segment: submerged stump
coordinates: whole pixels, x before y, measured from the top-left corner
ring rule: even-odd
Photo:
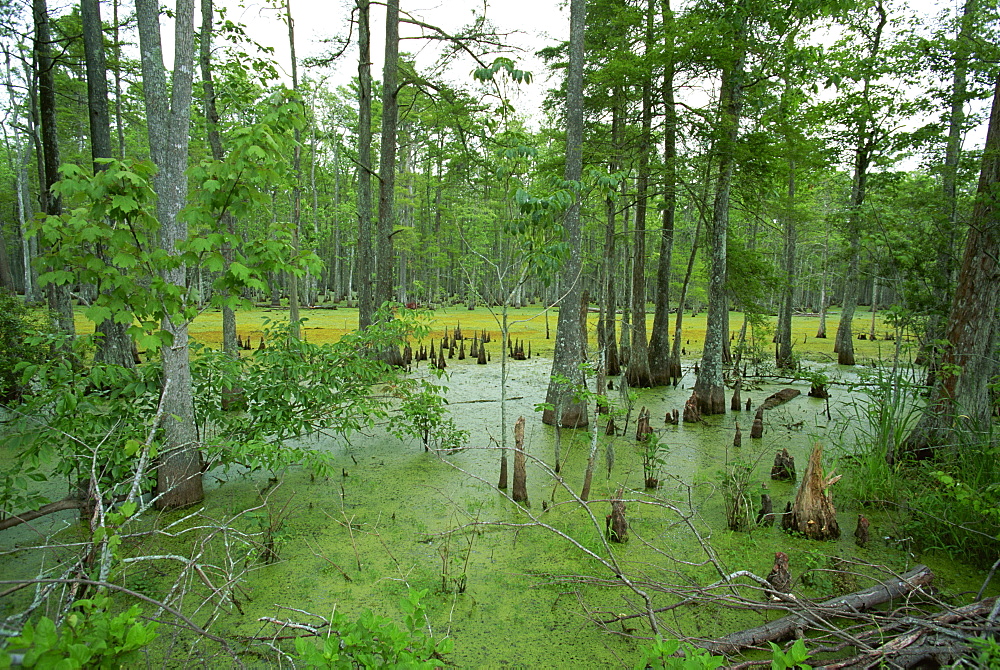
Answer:
[[[828,479],[824,478],[821,462],[822,458],[822,445],[816,444],[811,454],[791,511],[791,519],[785,518],[789,530],[801,533],[810,539],[819,540],[837,539],[841,534],[836,517],[836,511],[827,489],[838,480],[839,476]]]
[[[526,468],[524,448],[524,432],[525,420],[522,415],[515,424],[514,431],[515,438],[514,455],[514,467],[512,498],[515,502],[528,503],[528,498],[526,488]]]
[[[625,503],[621,498],[624,489],[620,489],[611,497],[611,514],[607,515],[606,520],[606,531],[609,542],[623,543],[627,541],[628,537],[628,526],[625,516]]]
[[[771,471],[771,478],[775,480],[786,481],[794,481],[796,477],[796,473],[794,459],[788,451],[786,447],[776,453],[773,465]]]
[[[763,435],[763,417],[764,407],[763,405],[758,408],[752,426],[750,435],[751,439],[760,439]]]
[[[734,386],[733,395],[731,401],[731,411],[740,411],[742,406],[741,399],[741,387],[742,383],[741,379],[737,379]]]
[[[637,424],[636,440],[641,442],[648,441],[649,436],[654,432],[650,425],[650,412],[644,405],[640,411]]]
[[[699,399],[696,391],[693,391],[691,396],[685,404],[683,415],[683,421],[686,423],[697,423],[701,421],[701,411],[699,405]]]
[[[856,544],[862,548],[866,546],[870,538],[870,521],[863,515],[859,513],[858,517],[856,529],[854,533]]]

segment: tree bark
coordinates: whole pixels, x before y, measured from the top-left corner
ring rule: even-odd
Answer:
[[[194,31],[194,0],[177,0],[175,12],[175,57],[171,89],[168,93],[161,48],[158,4],[152,0],[135,0],[139,31],[143,86],[151,157],[158,170],[152,182],[157,195],[157,215],[160,225],[160,246],[167,254],[176,255],[176,244],[187,237],[187,222],[178,215],[186,200],[187,190],[186,176],[193,77]],[[160,509],[190,505],[203,499],[202,476],[202,458],[195,429],[188,341],[188,325],[181,314],[164,316],[162,327],[170,336],[170,342],[162,346],[163,378],[161,401],[163,416],[164,443],[157,463],[156,504]],[[161,278],[182,294],[186,291],[186,265],[181,264],[176,268],[164,271]]]
[[[728,302],[726,292],[727,254],[727,239],[729,219],[730,192],[736,160],[736,143],[738,139],[743,97],[743,84],[749,22],[749,17],[745,2],[740,2],[736,8],[733,43],[733,63],[723,71],[719,104],[719,124],[722,130],[717,146],[719,157],[719,169],[710,234],[712,245],[708,297],[709,301],[706,334],[700,370],[695,386],[702,414],[707,415],[726,413],[723,373],[723,350],[728,329]]]
[[[553,360],[546,400],[550,407],[543,412],[542,422],[553,426],[557,421],[564,427],[582,427],[588,424],[587,405],[576,398],[576,387],[585,386],[585,380],[579,366],[584,335],[581,331],[577,308],[581,298],[582,243],[579,196],[575,195],[566,217],[564,238],[568,244],[569,255],[563,267],[561,284],[565,292],[559,314]],[[567,130],[565,178],[569,181],[579,182],[582,176],[584,33],[586,22],[586,0],[570,0],[570,47],[567,86]],[[570,385],[559,383],[558,377],[569,379]]]
[[[662,15],[665,44],[665,60],[662,91],[664,109],[664,153],[662,225],[657,272],[654,316],[648,354],[651,383],[657,386],[669,385],[672,381],[669,331],[670,301],[670,282],[676,205],[676,133],[677,119],[674,96],[674,22],[669,0],[662,0]]]
[[[646,259],[646,222],[648,206],[649,176],[649,159],[651,150],[652,98],[652,72],[645,72],[642,84],[641,130],[637,172],[636,212],[634,228],[631,307],[632,313],[632,332],[629,362],[625,372],[627,383],[634,388],[645,388],[654,385],[650,373],[647,335],[646,330],[646,283],[645,279]],[[646,50],[652,50],[653,0],[648,0],[646,15]]]
[[[865,70],[862,96],[865,106],[859,121],[852,185],[847,224],[847,235],[850,240],[850,252],[845,281],[841,315],[834,346],[839,365],[855,365],[852,325],[854,313],[858,302],[858,273],[861,249],[861,217],[866,195],[868,171],[876,147],[870,114],[870,91],[873,65],[879,53],[882,31],[887,22],[886,12],[880,0],[875,6],[879,19],[873,34],[871,50]]]
[[[375,310],[372,284],[374,265],[374,254],[372,246],[371,133],[371,66],[370,43],[370,0],[357,0],[359,28],[358,142],[357,195],[358,233],[356,268],[358,290],[359,329],[364,329],[373,323]]]
[[[100,0],[81,0],[81,16],[85,53],[91,150],[95,174],[107,167],[97,159],[112,158],[112,151],[106,70],[103,40],[103,28],[100,13]],[[132,339],[128,334],[128,325],[109,318],[96,325],[95,334],[100,335],[94,357],[95,363],[113,364],[129,368],[135,368]]]
[[[1000,305],[1000,221],[1000,99],[1000,76],[996,83],[976,199],[958,282],[953,299],[946,332],[947,345],[942,356],[942,370],[925,413],[904,444],[904,451],[918,455],[927,455],[931,449],[945,445],[955,448],[961,443],[959,432],[986,434],[990,428],[993,407],[988,383],[997,368],[995,355],[998,338],[998,309]],[[887,457],[891,463],[899,456],[890,452]]]

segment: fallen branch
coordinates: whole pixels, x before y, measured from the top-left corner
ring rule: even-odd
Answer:
[[[72,497],[68,497],[61,500],[44,505],[36,510],[28,511],[18,515],[13,515],[0,521],[0,531],[8,529],[47,515],[62,511],[77,509],[83,509],[87,507],[88,502],[85,498]]]
[[[779,641],[792,637],[798,629],[810,628],[821,619],[860,612],[908,594],[917,589],[930,583],[934,574],[925,566],[920,565],[899,577],[892,578],[869,588],[812,605],[807,605],[808,609],[785,616],[757,627],[733,633],[717,640],[703,642],[698,645],[716,654],[732,654],[749,647],[759,646],[769,641]]]
[[[855,667],[864,668],[890,661],[893,667],[911,667],[930,656],[939,661],[952,662],[954,658],[968,653],[973,649],[967,641],[971,635],[968,627],[952,631],[946,627],[976,618],[986,617],[998,601],[998,597],[991,597],[937,616],[927,621],[906,617],[914,627],[877,648],[863,653],[849,659],[823,666],[823,670],[844,670]]]

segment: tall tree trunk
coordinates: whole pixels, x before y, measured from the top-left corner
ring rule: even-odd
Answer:
[[[543,412],[543,422],[549,425],[558,424],[569,427],[582,427],[588,424],[587,405],[577,399],[577,387],[583,386],[585,381],[579,365],[585,335],[582,331],[578,308],[581,302],[582,288],[580,277],[582,266],[580,207],[579,197],[575,196],[565,218],[565,238],[568,244],[569,255],[562,269],[562,287],[565,293],[560,307],[552,367],[546,399],[550,407]],[[586,21],[586,0],[570,0],[570,33],[569,64],[567,80],[567,130],[565,179],[578,182],[582,176],[584,36]],[[569,386],[559,382],[559,376],[569,380]]]
[[[636,388],[653,386],[649,366],[648,344],[646,330],[646,283],[645,279],[646,257],[646,222],[649,179],[649,161],[652,148],[651,137],[652,113],[652,72],[645,72],[642,85],[641,131],[637,172],[637,194],[632,269],[632,295],[631,299],[632,325],[631,350],[625,376],[629,386]],[[652,50],[653,0],[648,0],[646,19],[646,50]]]
[[[398,113],[398,85],[399,0],[388,0],[386,6],[386,27],[382,95],[382,112],[380,149],[378,217],[376,235],[376,279],[375,302],[378,307],[384,302],[393,300],[393,284],[394,272],[392,235],[395,222],[395,195]]]
[[[868,171],[875,149],[871,125],[870,92],[873,65],[879,53],[882,31],[887,22],[886,13],[881,0],[875,6],[879,18],[874,31],[872,45],[864,75],[862,99],[864,107],[858,126],[858,141],[855,151],[854,170],[846,231],[850,241],[848,267],[846,275],[841,315],[834,346],[839,365],[855,365],[852,325],[857,303],[860,284],[858,274],[860,262],[862,209],[865,201]]]
[[[944,445],[955,448],[962,443],[958,433],[975,436],[989,434],[993,407],[988,382],[997,370],[995,354],[1000,334],[997,311],[1000,306],[1000,160],[1000,75],[996,82],[977,195],[962,263],[949,317],[941,369],[931,400],[924,415],[905,442],[903,450],[925,456],[930,449]],[[891,462],[899,455],[890,453],[886,455]]]
[[[779,369],[793,368],[794,362],[793,357],[791,327],[793,306],[796,245],[795,198],[795,160],[789,157],[787,165],[789,169],[783,227],[784,231],[783,266],[784,274],[777,332],[777,344],[776,363]]]
[[[175,30],[173,75],[169,95],[161,50],[158,3],[153,0],[135,0],[139,32],[143,86],[151,157],[158,170],[153,180],[157,196],[160,246],[167,254],[176,255],[176,244],[187,237],[187,223],[178,215],[186,200],[187,184],[186,174],[193,78],[194,30],[194,0],[177,0],[175,12]],[[201,453],[198,447],[194,418],[188,339],[188,324],[181,315],[166,315],[161,326],[171,336],[171,342],[162,346],[163,372],[162,394],[164,442],[157,463],[157,507],[164,508],[187,506],[203,499]],[[181,263],[176,268],[162,272],[162,278],[182,294],[186,292],[186,265]]]
[[[662,91],[664,109],[664,154],[662,227],[658,262],[654,320],[650,340],[648,357],[651,380],[655,386],[671,384],[670,363],[669,312],[670,282],[676,201],[676,134],[677,118],[674,96],[674,22],[669,0],[662,0],[662,16],[665,39],[665,60]]]
[[[103,40],[103,26],[101,21],[99,0],[81,0],[81,16],[85,55],[91,149],[95,173],[107,167],[97,159],[112,159],[112,151],[106,70]],[[133,342],[128,333],[128,326],[109,317],[95,327],[95,334],[100,335],[94,357],[95,363],[105,363],[134,368]]]
[[[936,271],[931,279],[932,290],[936,305],[942,309],[951,302],[951,281],[954,271],[952,252],[958,229],[957,212],[957,176],[959,163],[962,153],[962,136],[966,117],[965,108],[968,98],[967,80],[970,52],[975,36],[975,19],[979,10],[979,0],[966,0],[962,12],[959,30],[955,45],[954,62],[948,119],[948,132],[941,180],[943,200],[941,210],[936,222],[939,233],[935,265]],[[945,326],[942,316],[935,311],[931,314],[924,339],[926,349],[933,350],[935,342],[943,338]],[[937,356],[932,354],[927,367],[927,386],[933,386],[939,363]]]
[[[214,0],[201,0],[202,17],[200,47],[200,61],[207,135],[213,159],[221,162],[225,156],[219,128],[220,118],[217,110],[213,71],[211,65],[212,32],[214,20]],[[235,310],[228,301],[223,301],[222,313],[223,353],[234,361],[240,357],[240,350],[237,332],[237,320]],[[223,390],[223,409],[243,406],[244,394],[242,387],[235,386]],[[235,235],[235,219],[227,209],[222,215],[222,224],[230,237]],[[233,260],[233,250],[230,242],[226,241],[221,248],[225,269],[228,269]]]
[[[51,54],[51,37],[46,0],[33,0],[33,15],[35,26],[34,44],[35,72],[37,80],[39,123],[41,130],[41,152],[42,164],[40,168],[41,182],[39,187],[42,209],[45,215],[58,216],[63,212],[60,198],[50,190],[59,179],[58,167],[60,162],[57,130],[54,64]],[[71,354],[71,341],[75,334],[74,316],[69,287],[65,285],[49,284],[46,288],[46,296],[49,308],[54,316],[56,329],[68,337],[65,346],[65,354]]]
[[[372,244],[371,133],[371,86],[370,25],[370,0],[357,0],[359,19],[358,151],[357,188],[358,237],[356,262],[359,328],[364,329],[373,323],[375,310],[372,281],[375,263]]]
[[[294,131],[294,141],[292,168],[294,179],[292,194],[291,222],[292,228],[292,252],[295,257],[299,255],[301,226],[301,130],[296,127]],[[298,275],[290,271],[288,275],[289,289],[289,311],[290,333],[291,337],[297,339],[301,338],[299,309],[300,305],[300,285]],[[290,0],[285,0],[286,19],[290,52],[292,79],[292,87],[297,97],[299,92],[297,62],[294,34],[294,23],[291,12]]]
[[[728,303],[725,289],[727,266],[727,239],[729,219],[730,192],[735,164],[735,150],[738,137],[743,96],[743,82],[749,20],[745,1],[741,1],[736,8],[733,44],[733,61],[722,74],[719,105],[719,122],[721,134],[716,145],[719,153],[719,168],[710,234],[711,244],[711,265],[708,295],[708,309],[706,335],[700,369],[694,389],[703,415],[726,413],[723,372],[723,349],[728,329]]]

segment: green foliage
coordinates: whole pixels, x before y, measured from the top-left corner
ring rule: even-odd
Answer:
[[[666,457],[669,451],[668,446],[663,442],[655,439],[650,435],[643,444],[643,450],[641,454],[644,477],[645,482],[649,482],[658,478],[660,470],[666,463]]]
[[[634,667],[638,670],[649,668],[656,669],[683,670],[712,670],[723,666],[726,662],[725,657],[712,655],[706,650],[686,645],[675,639],[664,639],[661,635],[657,634],[655,641],[644,649],[640,660]],[[676,656],[679,651],[682,655]]]
[[[311,638],[299,637],[295,642],[297,656],[307,667],[344,669],[389,667],[394,668],[430,669],[441,665],[433,660],[451,651],[453,644],[450,638],[438,640],[422,631],[424,608],[420,601],[427,594],[427,590],[410,590],[408,597],[401,600],[400,604],[405,614],[405,629],[389,619],[367,611],[351,622],[343,613],[335,612],[330,622],[330,633],[318,647]]]
[[[771,666],[772,670],[800,669],[809,670],[810,666],[805,663],[811,656],[808,652],[805,646],[804,640],[800,638],[784,653],[779,646],[773,642],[769,642],[772,652],[772,661]]]
[[[848,422],[854,433],[854,451],[847,464],[854,476],[852,482],[854,496],[865,503],[894,502],[899,492],[899,466],[889,464],[887,456],[899,456],[904,442],[922,412],[919,396],[923,389],[903,368],[889,369],[878,366],[871,369],[858,369],[861,382],[857,388],[864,396],[852,403],[853,415]]]
[[[47,357],[48,351],[38,340],[29,340],[29,336],[41,329],[42,325],[32,318],[28,310],[17,296],[0,290],[0,405],[18,402],[28,389],[21,379],[19,372],[19,364],[39,364]]]
[[[757,463],[740,459],[727,462],[726,470],[719,473],[722,484],[722,489],[728,528],[735,531],[750,530],[754,528],[756,524],[753,507],[754,503],[751,492],[754,482],[753,474]]]
[[[92,668],[111,669],[134,666],[142,662],[142,648],[158,637],[156,622],[144,623],[139,620],[141,610],[137,605],[116,615],[109,613],[110,600],[107,596],[99,595],[93,598],[77,601],[59,628],[51,619],[43,616],[36,624],[27,623],[19,635],[10,640],[4,653],[0,652],[0,667],[8,667],[13,664],[13,653],[24,653],[21,667],[46,669],[73,670],[79,668]]]
[[[941,549],[955,557],[970,561],[982,567],[990,566],[996,559],[996,547],[1000,537],[1000,447],[993,432],[988,430],[956,432],[960,443],[950,450],[947,459],[939,459],[931,464],[923,464],[914,476],[909,504],[913,511],[905,529],[921,547]]]

